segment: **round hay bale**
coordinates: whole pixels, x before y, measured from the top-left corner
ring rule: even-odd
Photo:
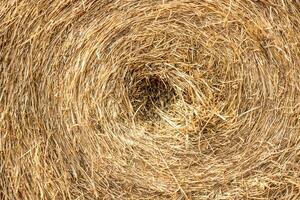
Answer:
[[[224,0],[164,0],[109,0],[51,0],[0,0],[0,199],[253,199],[300,199],[300,2],[296,0],[240,0],[236,1]]]

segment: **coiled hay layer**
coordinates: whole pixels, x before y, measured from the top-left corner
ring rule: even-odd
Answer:
[[[171,1],[142,0],[64,0],[0,0],[0,185],[0,199],[253,199],[300,199],[300,2],[296,0],[216,0],[175,0]]]

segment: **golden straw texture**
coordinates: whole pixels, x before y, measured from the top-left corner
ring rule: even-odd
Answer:
[[[71,199],[207,199],[226,200],[245,199],[300,200],[300,0],[93,0],[0,0],[0,200]]]

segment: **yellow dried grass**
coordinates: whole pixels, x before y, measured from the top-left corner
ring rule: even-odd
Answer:
[[[176,0],[170,1],[140,0],[0,0],[0,199],[253,199],[300,199],[300,2],[296,0],[230,0]]]

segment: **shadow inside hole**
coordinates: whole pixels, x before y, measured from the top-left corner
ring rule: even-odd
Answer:
[[[137,117],[143,120],[148,120],[159,119],[159,111],[166,112],[169,107],[175,102],[176,98],[176,93],[174,89],[167,80],[163,80],[161,77],[155,76],[149,76],[151,77],[146,77],[139,80],[134,83],[129,89],[129,98]]]

